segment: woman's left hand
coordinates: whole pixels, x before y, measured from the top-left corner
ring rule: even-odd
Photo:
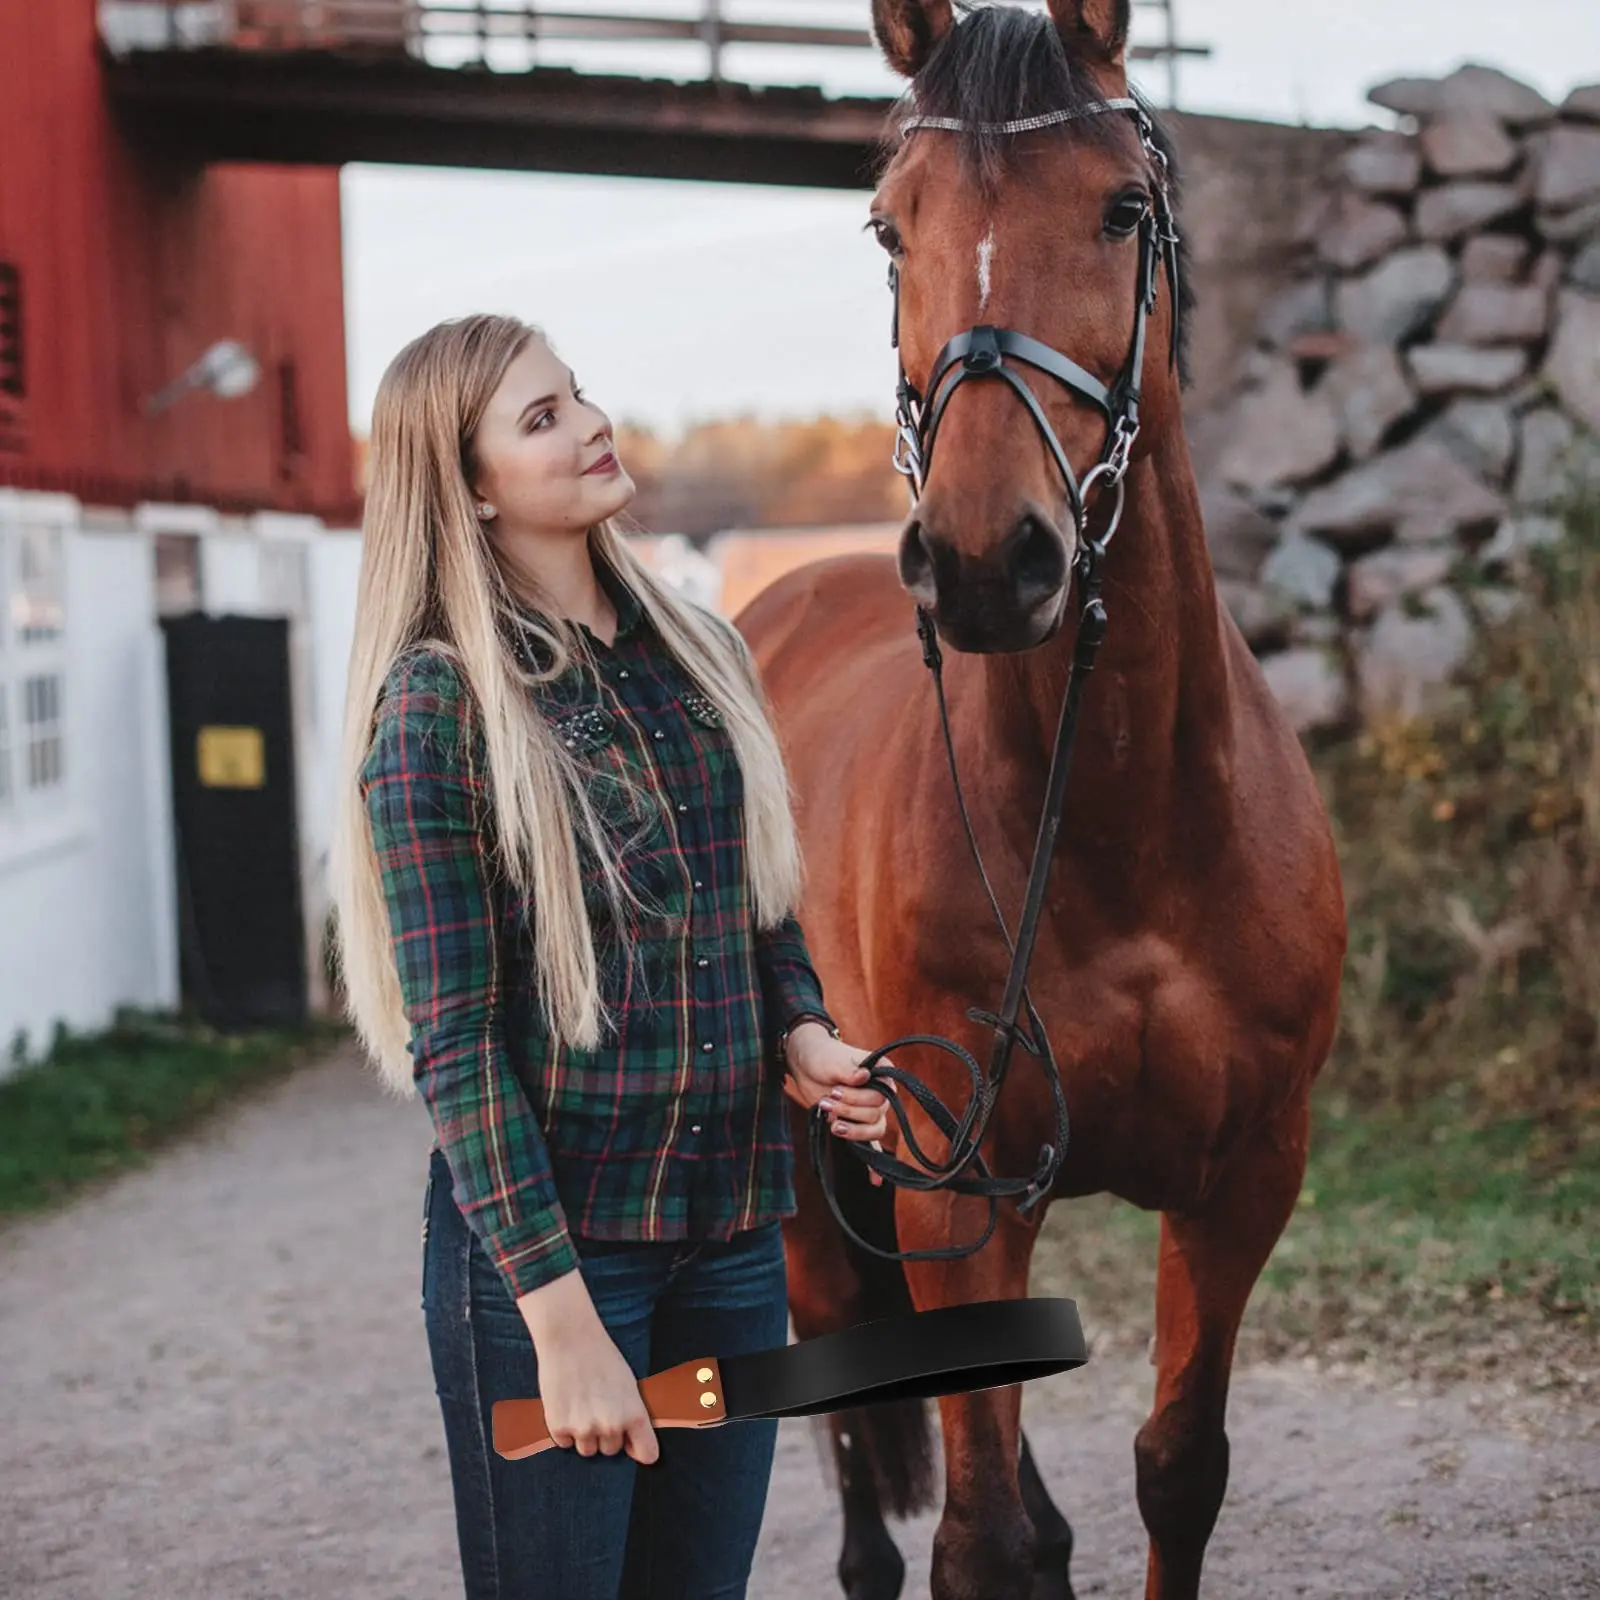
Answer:
[[[887,1135],[889,1113],[884,1091],[868,1086],[869,1070],[858,1064],[870,1053],[837,1039],[819,1023],[808,1021],[800,1023],[787,1038],[786,1050],[787,1076],[783,1087],[787,1096],[808,1109],[819,1104],[828,1112],[832,1131],[839,1137],[866,1143],[882,1152],[881,1140]],[[873,1184],[880,1187],[883,1180],[876,1171],[868,1171]],[[879,1062],[886,1067],[894,1063],[885,1056]]]

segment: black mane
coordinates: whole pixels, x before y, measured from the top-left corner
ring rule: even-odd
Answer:
[[[1010,162],[1015,136],[990,132],[983,125],[1060,111],[1085,111],[1103,98],[1085,62],[1071,52],[1048,13],[1024,10],[1012,5],[956,0],[959,17],[919,72],[898,107],[885,136],[882,155],[886,160],[901,146],[901,124],[913,114],[957,119],[969,125],[965,130],[931,136],[956,139],[962,162],[987,194],[993,195]],[[1136,133],[1128,113],[1101,113],[1040,130],[1064,139],[1106,147],[1126,144]],[[1179,368],[1182,381],[1188,383],[1188,327],[1195,298],[1188,266],[1188,250],[1180,223],[1178,319]],[[1154,143],[1167,159],[1170,197],[1176,216],[1180,208],[1181,180],[1172,138],[1142,94],[1129,88],[1152,122]]]

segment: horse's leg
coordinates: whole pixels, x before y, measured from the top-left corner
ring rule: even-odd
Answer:
[[[1033,1600],[1035,1529],[1023,1502],[1020,1484],[1020,1385],[1009,1386],[939,1398],[946,1472],[946,1502],[933,1542],[930,1587],[932,1600]],[[907,1262],[905,1272],[918,1310],[993,1299],[1026,1297],[1029,1261],[1040,1218],[1019,1216],[1013,1204],[1000,1203],[993,1235],[981,1250],[960,1259]],[[945,1190],[923,1191],[897,1190],[896,1222],[902,1249],[942,1248],[974,1239],[983,1231],[989,1212],[986,1200]]]
[[[1230,1460],[1224,1416],[1236,1337],[1248,1298],[1294,1207],[1304,1173],[1308,1132],[1307,1092],[1302,1092],[1278,1118],[1240,1143],[1202,1207],[1187,1215],[1163,1215],[1156,1297],[1156,1391],[1152,1413],[1136,1435],[1135,1452],[1138,1504],[1150,1538],[1145,1600],[1192,1600],[1198,1596],[1202,1559],[1224,1497]]]
[[[836,1571],[846,1600],[896,1600],[903,1588],[905,1562],[885,1522],[885,1513],[905,1517],[932,1504],[934,1477],[928,1402],[908,1399],[837,1411],[826,1416],[843,1512],[843,1537]],[[789,1261],[790,1307],[798,1339],[810,1339],[913,1308],[898,1263],[869,1255],[846,1238],[834,1220],[806,1155],[805,1124],[797,1115],[795,1183],[799,1213],[784,1225]],[[871,1187],[861,1162],[841,1151],[834,1164],[836,1197],[854,1229],[880,1247],[894,1248],[893,1190]]]
[[[1035,1530],[1034,1561],[1035,1574],[1033,1600],[1074,1600],[1069,1571],[1074,1539],[1070,1524],[1053,1501],[1034,1461],[1025,1430],[1019,1430],[1021,1439],[1019,1463],[1019,1487],[1023,1503]]]

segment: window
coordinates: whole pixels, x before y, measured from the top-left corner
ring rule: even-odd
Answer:
[[[26,373],[24,354],[21,275],[15,264],[0,259],[0,453],[21,454],[27,450],[26,393]]]
[[[201,579],[200,540],[197,534],[158,531],[154,540],[156,607],[159,616],[178,615],[202,609],[203,593]]]
[[[65,544],[70,502],[55,503],[53,497],[0,494],[0,818],[49,813],[60,804],[67,776],[66,744]]]

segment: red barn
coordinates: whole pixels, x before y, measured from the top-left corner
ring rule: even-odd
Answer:
[[[358,506],[347,412],[339,177],[335,168],[163,166],[124,140],[104,96],[95,0],[51,0],[0,7],[0,486],[63,491],[98,505],[130,506],[142,500],[199,502],[223,509],[288,509],[348,522]],[[255,389],[237,400],[193,393],[161,414],[147,415],[143,404],[223,338],[242,342],[261,365]]]

